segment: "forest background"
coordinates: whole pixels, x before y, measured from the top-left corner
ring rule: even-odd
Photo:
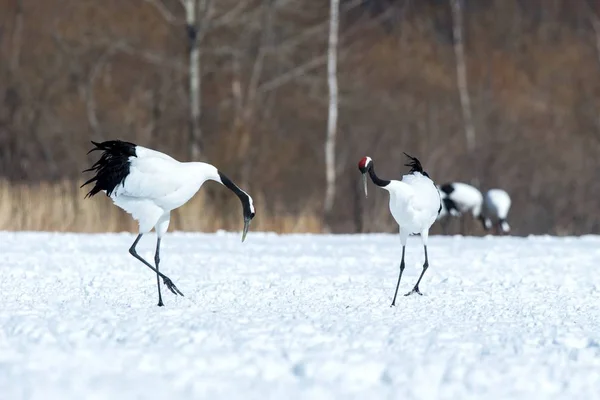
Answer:
[[[84,200],[83,172],[98,154],[87,155],[92,140],[122,139],[163,151],[182,161],[204,161],[213,163],[253,196],[258,213],[251,229],[280,232],[392,232],[398,229],[387,209],[388,193],[373,188],[365,200],[356,163],[367,154],[375,160],[379,176],[397,180],[406,171],[404,151],[419,158],[435,182],[463,181],[484,190],[496,187],[509,191],[513,202],[509,218],[515,235],[600,233],[600,112],[600,2],[585,0],[340,0],[29,0],[0,0],[0,229],[94,232],[136,230],[135,223],[104,196]],[[171,229],[206,231],[241,229],[241,211],[237,198],[216,183],[207,183],[193,200],[174,214]],[[483,230],[473,222],[469,233],[482,234]],[[338,93],[332,104],[332,78]]]

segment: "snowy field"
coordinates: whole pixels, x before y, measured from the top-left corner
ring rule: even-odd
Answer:
[[[600,399],[600,237],[564,238],[493,238],[431,237],[429,246],[430,266],[420,287],[425,296],[400,296],[396,308],[390,308],[401,252],[398,235],[276,235],[251,232],[243,245],[238,233],[204,234],[169,233],[163,241],[161,269],[186,296],[177,298],[163,287],[164,308],[157,307],[156,276],[127,253],[134,234],[97,235],[53,234],[0,232],[0,400],[37,399],[433,399]],[[422,253],[419,237],[412,237],[407,248],[407,264],[400,293],[409,292],[421,271]],[[138,248],[140,255],[152,261],[155,236],[145,236]]]

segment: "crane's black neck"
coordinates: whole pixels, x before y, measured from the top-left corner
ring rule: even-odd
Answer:
[[[389,180],[380,179],[376,174],[374,169],[374,165],[372,161],[371,164],[368,170],[370,176],[374,184],[380,187],[385,187],[390,184],[391,181]]]
[[[244,217],[247,218],[252,218],[254,215],[254,208],[250,197],[247,193],[242,190],[235,184],[226,176],[222,172],[218,171],[219,176],[221,183],[237,195],[240,200],[242,204]]]

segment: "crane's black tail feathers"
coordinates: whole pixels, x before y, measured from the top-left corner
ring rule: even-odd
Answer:
[[[404,165],[407,166],[411,167],[411,169],[409,173],[418,172],[425,174],[425,171],[424,171],[420,162],[416,157],[413,157],[404,152],[403,152],[411,161],[407,164]]]
[[[87,154],[97,150],[103,151],[100,159],[89,168],[83,171],[84,173],[93,171],[97,172],[94,176],[83,184],[81,188],[91,183],[95,182],[94,187],[86,194],[85,198],[93,196],[102,190],[106,191],[107,196],[110,196],[116,187],[123,182],[129,173],[129,158],[136,155],[135,149],[136,145],[132,143],[118,140],[112,140],[99,143],[92,141],[92,143],[95,147],[90,150]]]

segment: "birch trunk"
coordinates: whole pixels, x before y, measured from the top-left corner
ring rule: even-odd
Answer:
[[[200,122],[201,116],[201,51],[199,42],[197,0],[185,0],[185,8],[189,45],[189,142],[189,155],[192,160],[199,160],[202,155],[202,148],[201,144],[202,138],[202,134]]]
[[[470,98],[468,90],[464,43],[463,34],[462,0],[450,0],[451,4],[453,20],[453,27],[454,49],[456,61],[457,80],[463,117],[465,128],[465,135],[468,152],[474,152],[476,136],[472,115]]]
[[[328,217],[332,211],[334,202],[336,185],[335,145],[337,129],[338,105],[337,61],[338,34],[339,20],[339,0],[330,0],[330,21],[328,51],[328,75],[329,103],[327,133],[325,144],[325,161],[326,191],[325,195],[324,208],[326,220],[326,227],[328,230]]]

